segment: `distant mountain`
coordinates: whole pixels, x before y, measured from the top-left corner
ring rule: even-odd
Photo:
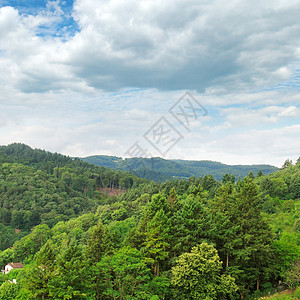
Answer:
[[[157,157],[151,158],[130,158],[122,159],[121,157],[100,155],[86,157],[81,159],[86,162],[96,165],[120,170],[128,171],[140,177],[155,181],[163,181],[176,178],[187,178],[193,176],[197,177],[212,174],[216,179],[221,180],[223,176],[227,173],[233,174],[236,178],[247,176],[251,170],[256,175],[258,171],[262,170],[262,173],[266,175],[274,172],[278,170],[278,168],[270,165],[228,165],[218,162],[202,160],[204,161],[174,160],[168,160]]]

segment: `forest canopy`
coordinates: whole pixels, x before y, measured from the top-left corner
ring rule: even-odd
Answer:
[[[220,182],[210,175],[171,180],[157,183],[140,178],[128,173],[91,165],[78,160],[40,150],[34,150],[22,144],[15,144],[0,148],[0,229],[0,268],[11,262],[22,262],[25,268],[12,271],[1,277],[0,299],[7,299],[8,294],[15,299],[251,299],[280,289],[279,281],[291,288],[296,287],[299,282],[296,275],[299,268],[300,225],[299,220],[300,161],[284,163],[282,169],[267,176],[250,172],[243,180],[226,173]],[[17,284],[9,282],[16,278]]]

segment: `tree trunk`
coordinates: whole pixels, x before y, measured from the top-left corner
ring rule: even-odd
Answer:
[[[154,266],[154,274],[155,276],[159,276],[159,264],[157,261]]]
[[[257,278],[257,290],[259,290],[259,275]]]
[[[226,262],[226,267],[230,266],[229,265],[229,255],[227,253]]]
[[[100,299],[100,295],[98,287],[96,287],[96,300],[99,300]]]

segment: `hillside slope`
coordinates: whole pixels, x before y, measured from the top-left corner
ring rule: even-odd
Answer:
[[[255,174],[261,170],[263,174],[267,175],[278,170],[278,168],[270,165],[228,165],[218,162],[202,160],[204,161],[176,160],[168,160],[157,157],[151,158],[130,158],[122,159],[121,157],[100,155],[86,157],[81,159],[86,162],[105,167],[122,170],[129,171],[138,176],[144,178],[158,182],[159,181],[164,181],[168,179],[179,178],[187,178],[193,176],[197,177],[207,175],[213,175],[217,180],[221,180],[224,175],[228,173],[232,174],[237,178],[247,176],[251,170]]]
[[[109,194],[116,195],[133,186],[138,186],[147,181],[131,174],[118,170],[114,170],[86,163],[78,159],[73,159],[63,155],[38,149],[33,149],[23,144],[12,144],[7,146],[0,146],[0,250],[11,246],[15,240],[27,233],[35,226],[41,224],[46,224],[50,227],[61,221],[65,221],[91,211],[95,211],[100,202],[105,202]]]
[[[0,299],[7,299],[8,294],[14,299],[73,299],[80,295],[89,299],[122,299],[127,298],[144,299],[254,299],[278,291],[278,282],[289,280],[287,275],[295,273],[299,269],[300,245],[299,207],[300,159],[296,164],[286,163],[282,169],[268,176],[250,174],[242,180],[233,181],[231,176],[225,176],[220,183],[211,175],[185,180],[176,179],[159,183],[150,182],[121,171],[115,171],[58,155],[60,163],[51,159],[53,154],[15,144],[1,149],[0,162],[0,216],[0,268],[11,262],[22,262],[26,267],[0,277]],[[103,188],[122,191],[121,195],[104,198],[99,193],[100,184]],[[182,279],[187,263],[192,275]],[[167,165],[172,171],[173,162],[168,161]],[[129,289],[137,280],[139,280],[134,289]],[[182,167],[177,161],[174,169]],[[8,282],[17,279],[17,285]],[[289,286],[295,286],[297,282],[292,281]],[[200,292],[194,297],[195,288]],[[152,164],[160,163],[153,159]]]

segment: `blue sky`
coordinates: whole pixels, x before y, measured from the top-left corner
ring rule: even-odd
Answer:
[[[73,7],[73,1],[49,1],[45,0],[41,1],[27,0],[22,1],[16,0],[0,0],[0,4],[2,7],[7,6],[13,7],[14,9],[18,10],[19,14],[27,17],[30,16],[38,16],[40,15],[48,17],[53,16],[51,17],[57,16],[55,21],[53,17],[53,21],[47,24],[42,24],[36,27],[36,33],[38,36],[45,37],[50,36],[63,38],[67,34],[68,36],[73,35],[79,30],[77,22],[73,19],[72,15]]]
[[[265,1],[254,6],[251,1],[241,0],[228,3],[224,1],[174,0],[157,1],[133,0],[123,1],[119,0],[35,1],[0,1],[0,144],[22,142],[32,146],[75,156],[85,156],[95,154],[106,154],[124,157],[128,149],[137,142],[154,157],[162,154],[142,136],[163,116],[184,138],[166,152],[163,157],[199,160],[213,160],[231,164],[246,164],[265,163],[281,166],[286,158],[295,160],[299,157],[300,141],[300,107],[299,84],[300,64],[300,1]],[[208,111],[206,116],[198,115],[190,121],[188,130],[170,114],[169,110],[187,91]]]

